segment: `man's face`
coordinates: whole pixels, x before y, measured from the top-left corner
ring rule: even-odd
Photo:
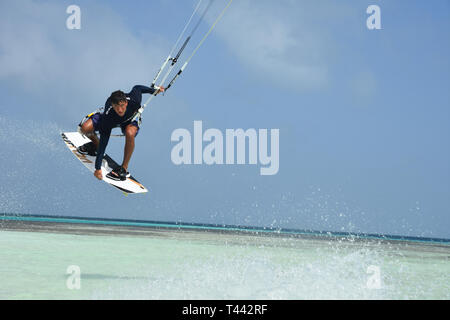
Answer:
[[[121,117],[123,117],[125,114],[128,103],[128,101],[122,101],[117,104],[114,104],[112,105],[115,112]]]

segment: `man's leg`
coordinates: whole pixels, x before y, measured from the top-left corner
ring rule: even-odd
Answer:
[[[125,170],[128,170],[128,165],[135,147],[135,137],[138,131],[138,126],[137,128],[134,124],[130,124],[126,126],[124,131],[125,135],[125,139],[124,156],[122,166]]]
[[[95,131],[93,121],[92,119],[88,119],[87,121],[82,124],[80,128],[82,133],[86,136],[94,143],[95,147],[98,147],[99,143],[99,140],[97,136],[94,131]]]

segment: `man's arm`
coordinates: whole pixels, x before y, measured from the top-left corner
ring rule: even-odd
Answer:
[[[100,139],[99,146],[98,146],[96,159],[95,166],[96,172],[93,172],[95,176],[100,179],[98,175],[99,171],[101,168],[102,160],[103,160],[107,145],[108,144],[111,132],[111,129],[103,131],[102,129],[100,132]],[[101,176],[101,171],[100,173],[100,178]]]
[[[141,85],[137,85],[135,86],[134,86],[128,95],[129,95],[131,99],[132,99],[140,104],[141,104],[142,100],[142,94],[155,94],[155,93],[158,89],[145,86]],[[165,90],[162,87],[159,91],[161,92]]]
[[[133,87],[132,92],[135,91],[139,92],[141,94],[145,93],[154,94],[154,93],[156,90],[157,89],[141,85],[137,85]]]

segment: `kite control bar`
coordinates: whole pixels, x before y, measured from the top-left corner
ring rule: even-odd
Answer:
[[[180,35],[171,51],[157,73],[151,85],[152,88],[156,88],[156,90],[139,110],[134,118],[136,118],[140,116],[146,107],[156,95],[160,92],[162,87],[166,91],[171,88],[176,79],[180,76],[190,61],[221,19],[231,4],[233,0],[230,0],[226,6],[219,15],[190,56],[165,88],[163,85],[171,73],[173,69],[187,45],[214,1],[215,0],[210,0],[203,12],[202,15],[193,29],[182,45],[175,57],[171,56],[174,52],[185,33],[191,23],[193,18],[198,11],[203,0],[199,0],[193,12]],[[161,81],[159,85],[155,85],[169,63],[170,61],[170,66]]]

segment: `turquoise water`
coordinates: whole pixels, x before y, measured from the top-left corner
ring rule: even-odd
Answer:
[[[264,234],[304,235],[320,236],[325,237],[351,237],[361,239],[404,241],[424,243],[437,243],[450,244],[450,239],[417,237],[392,235],[374,234],[360,234],[344,232],[333,232],[315,231],[291,229],[282,229],[240,226],[195,224],[164,222],[158,222],[131,220],[107,219],[79,217],[62,217],[39,215],[10,215],[4,214],[0,216],[0,221],[44,222],[57,223],[63,223],[82,224],[116,226],[143,227],[165,228],[178,229],[206,230],[215,231],[240,231]]]
[[[22,221],[23,225],[19,228],[6,227],[0,228],[0,299],[450,299],[450,244],[427,241],[384,241],[377,239],[350,237],[324,237],[256,234],[252,232],[233,233],[184,227],[148,228],[140,233],[137,227],[118,221],[108,224],[87,220],[78,225],[76,221],[46,222],[45,228],[41,225],[33,226],[30,221]],[[68,273],[69,266],[76,266],[80,276]]]

